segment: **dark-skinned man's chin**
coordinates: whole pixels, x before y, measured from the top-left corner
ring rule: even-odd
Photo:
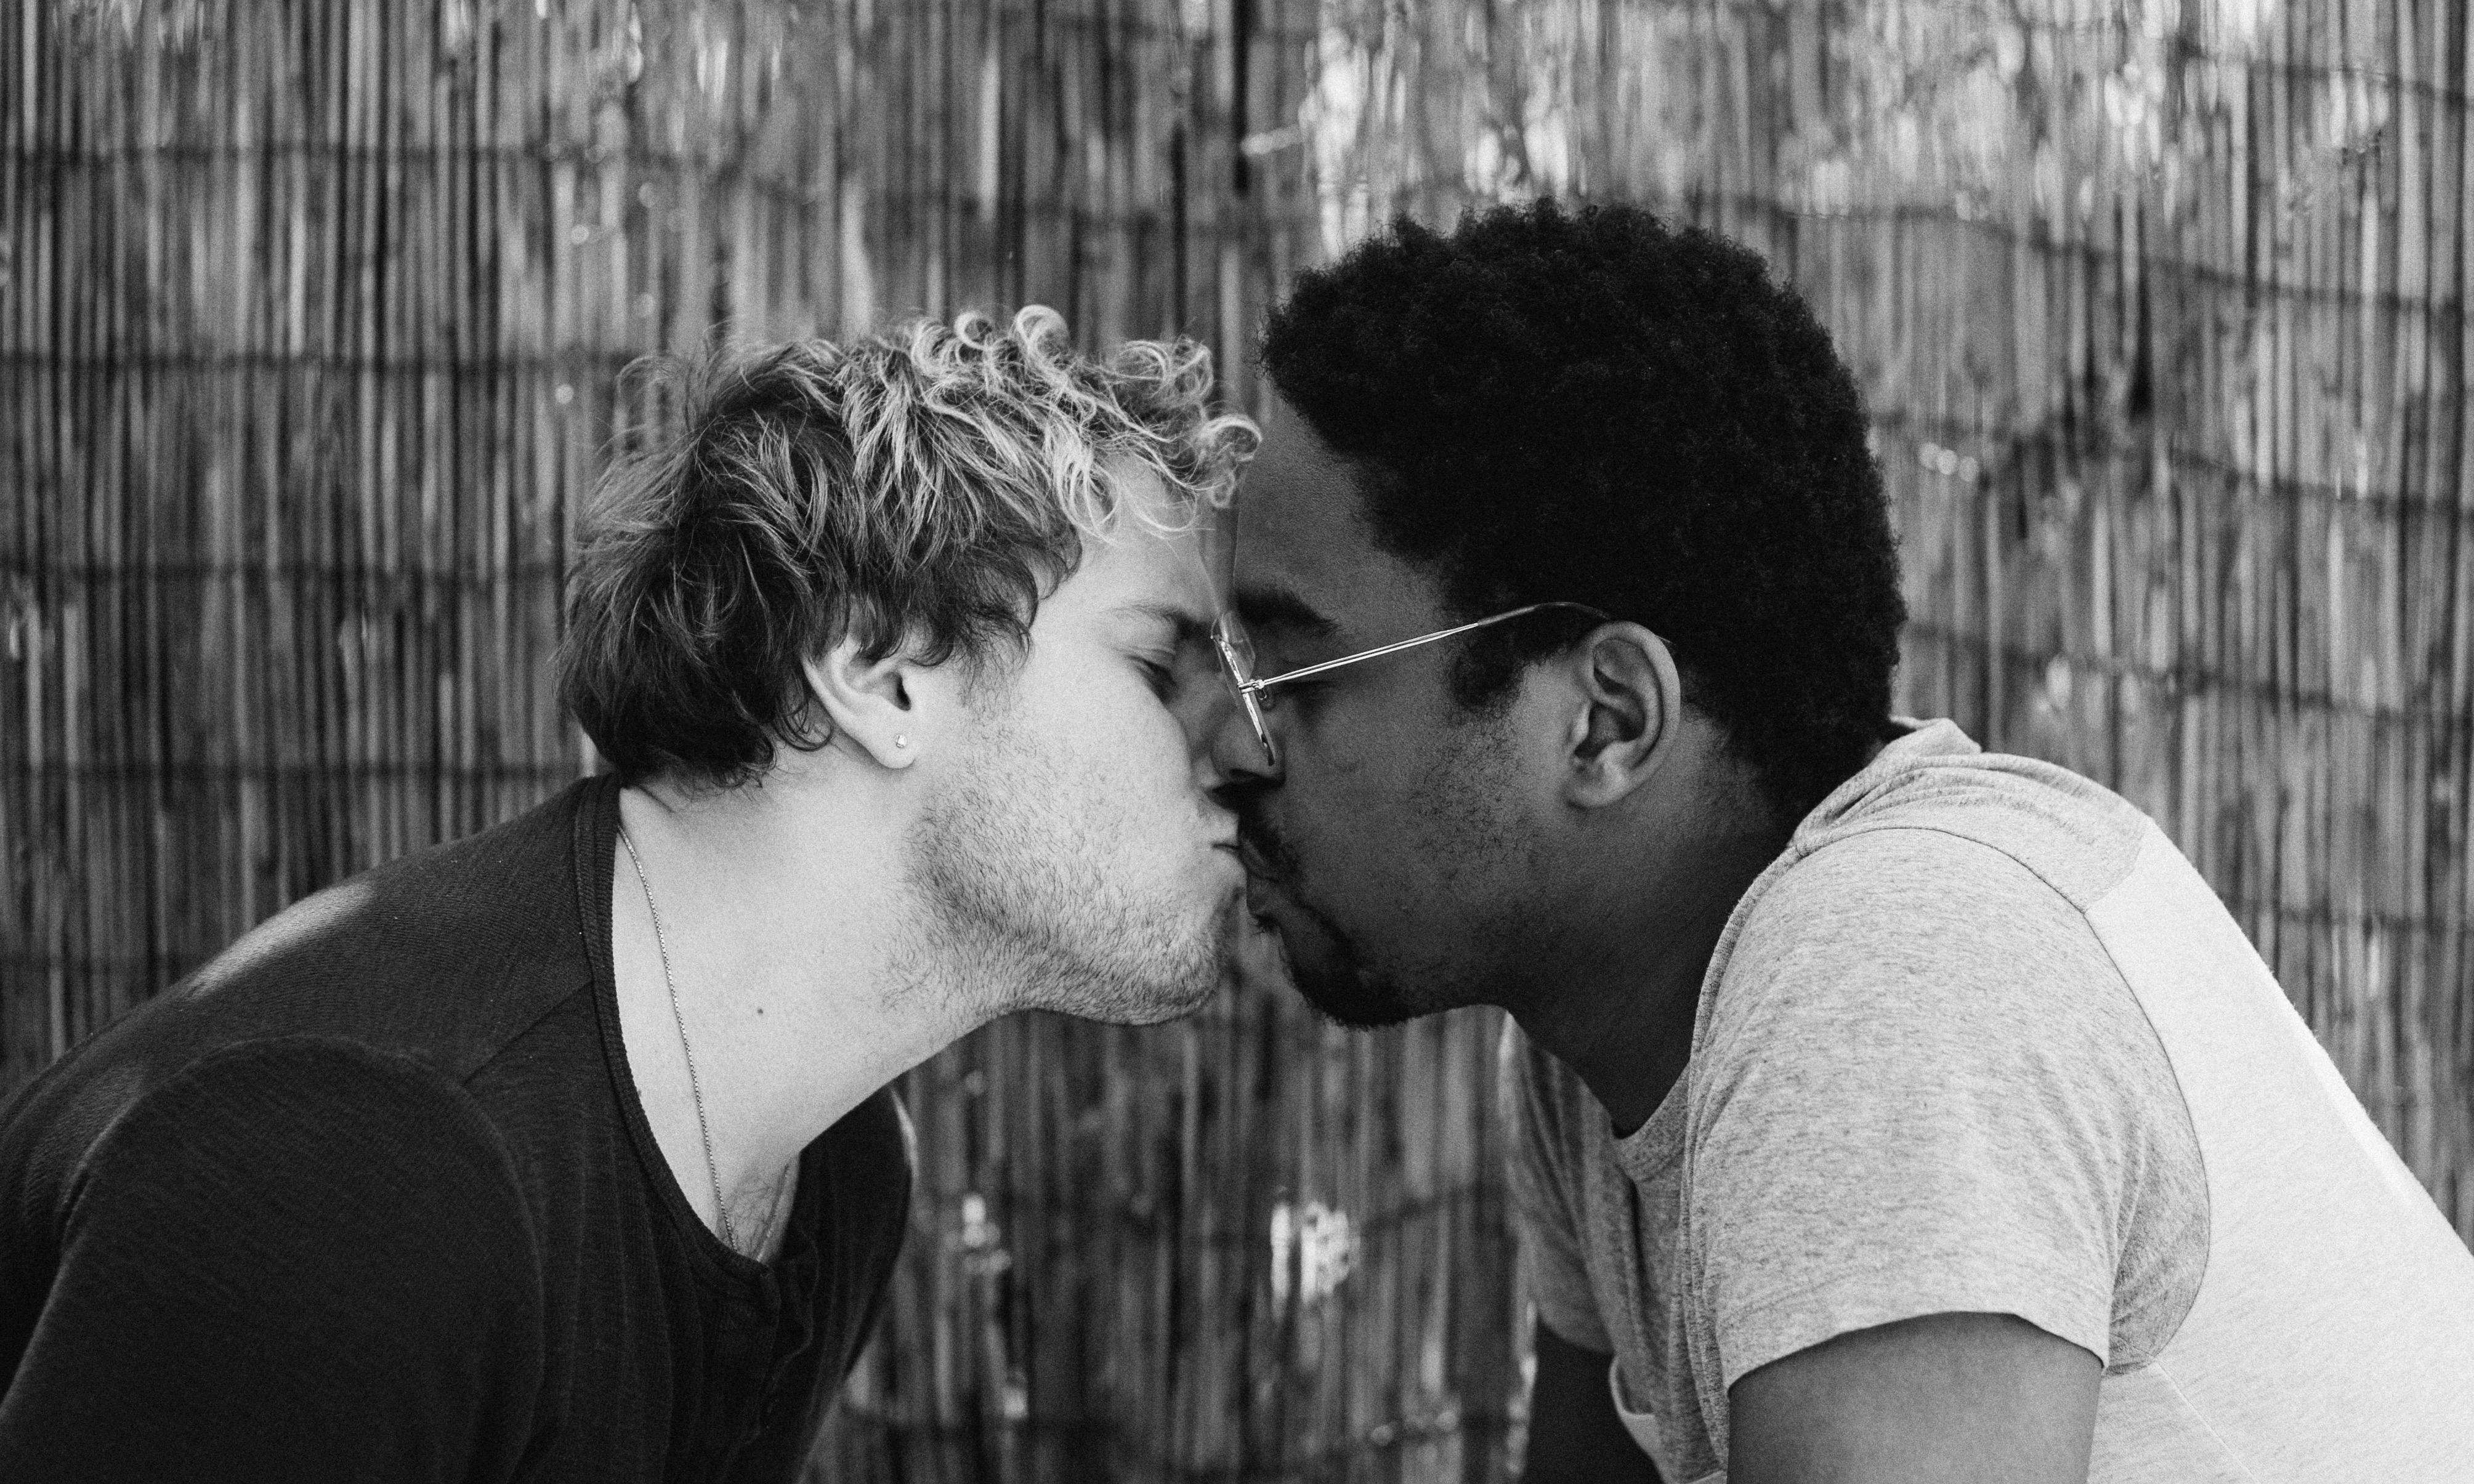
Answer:
[[[1351,972],[1321,977],[1298,976],[1298,987],[1302,997],[1320,1013],[1338,1024],[1356,1030],[1373,1030],[1398,1025],[1416,1017],[1419,1012],[1396,993]]]
[[[1256,922],[1277,939],[1286,979],[1315,1010],[1334,1022],[1353,1029],[1371,1030],[1401,1024],[1420,1012],[1392,986],[1368,975],[1347,943],[1313,914],[1283,912],[1256,917]]]

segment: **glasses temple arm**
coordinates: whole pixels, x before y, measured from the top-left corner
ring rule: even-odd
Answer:
[[[1348,666],[1440,641],[1546,609],[1567,607],[1586,609],[1586,605],[1557,601],[1530,605],[1469,622],[1304,667],[1274,676],[1244,682],[1246,689],[1257,695],[1267,690]]]

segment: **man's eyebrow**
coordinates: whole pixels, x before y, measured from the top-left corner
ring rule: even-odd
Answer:
[[[1276,587],[1241,586],[1233,596],[1239,618],[1249,628],[1275,628],[1311,636],[1325,636],[1338,632],[1338,623],[1288,589]]]
[[[1138,601],[1122,605],[1116,612],[1167,625],[1176,645],[1208,643],[1212,628],[1211,620],[1199,612],[1170,603],[1153,601]]]

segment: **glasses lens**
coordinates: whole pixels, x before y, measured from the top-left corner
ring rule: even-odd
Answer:
[[[1255,656],[1250,638],[1232,613],[1225,612],[1218,617],[1215,633],[1225,663],[1233,677],[1241,686],[1252,681],[1256,673]]]

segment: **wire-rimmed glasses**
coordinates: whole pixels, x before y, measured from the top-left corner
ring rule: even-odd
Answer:
[[[1250,638],[1227,603],[1224,588],[1224,607],[1212,633],[1224,672],[1250,724],[1269,765],[1277,767],[1280,754],[1265,718],[1263,697],[1273,689],[1348,666],[1450,638],[1546,610],[1564,609],[1586,613],[1604,622],[1608,616],[1590,605],[1560,600],[1526,605],[1467,622],[1265,677],[1255,676],[1255,656]]]

